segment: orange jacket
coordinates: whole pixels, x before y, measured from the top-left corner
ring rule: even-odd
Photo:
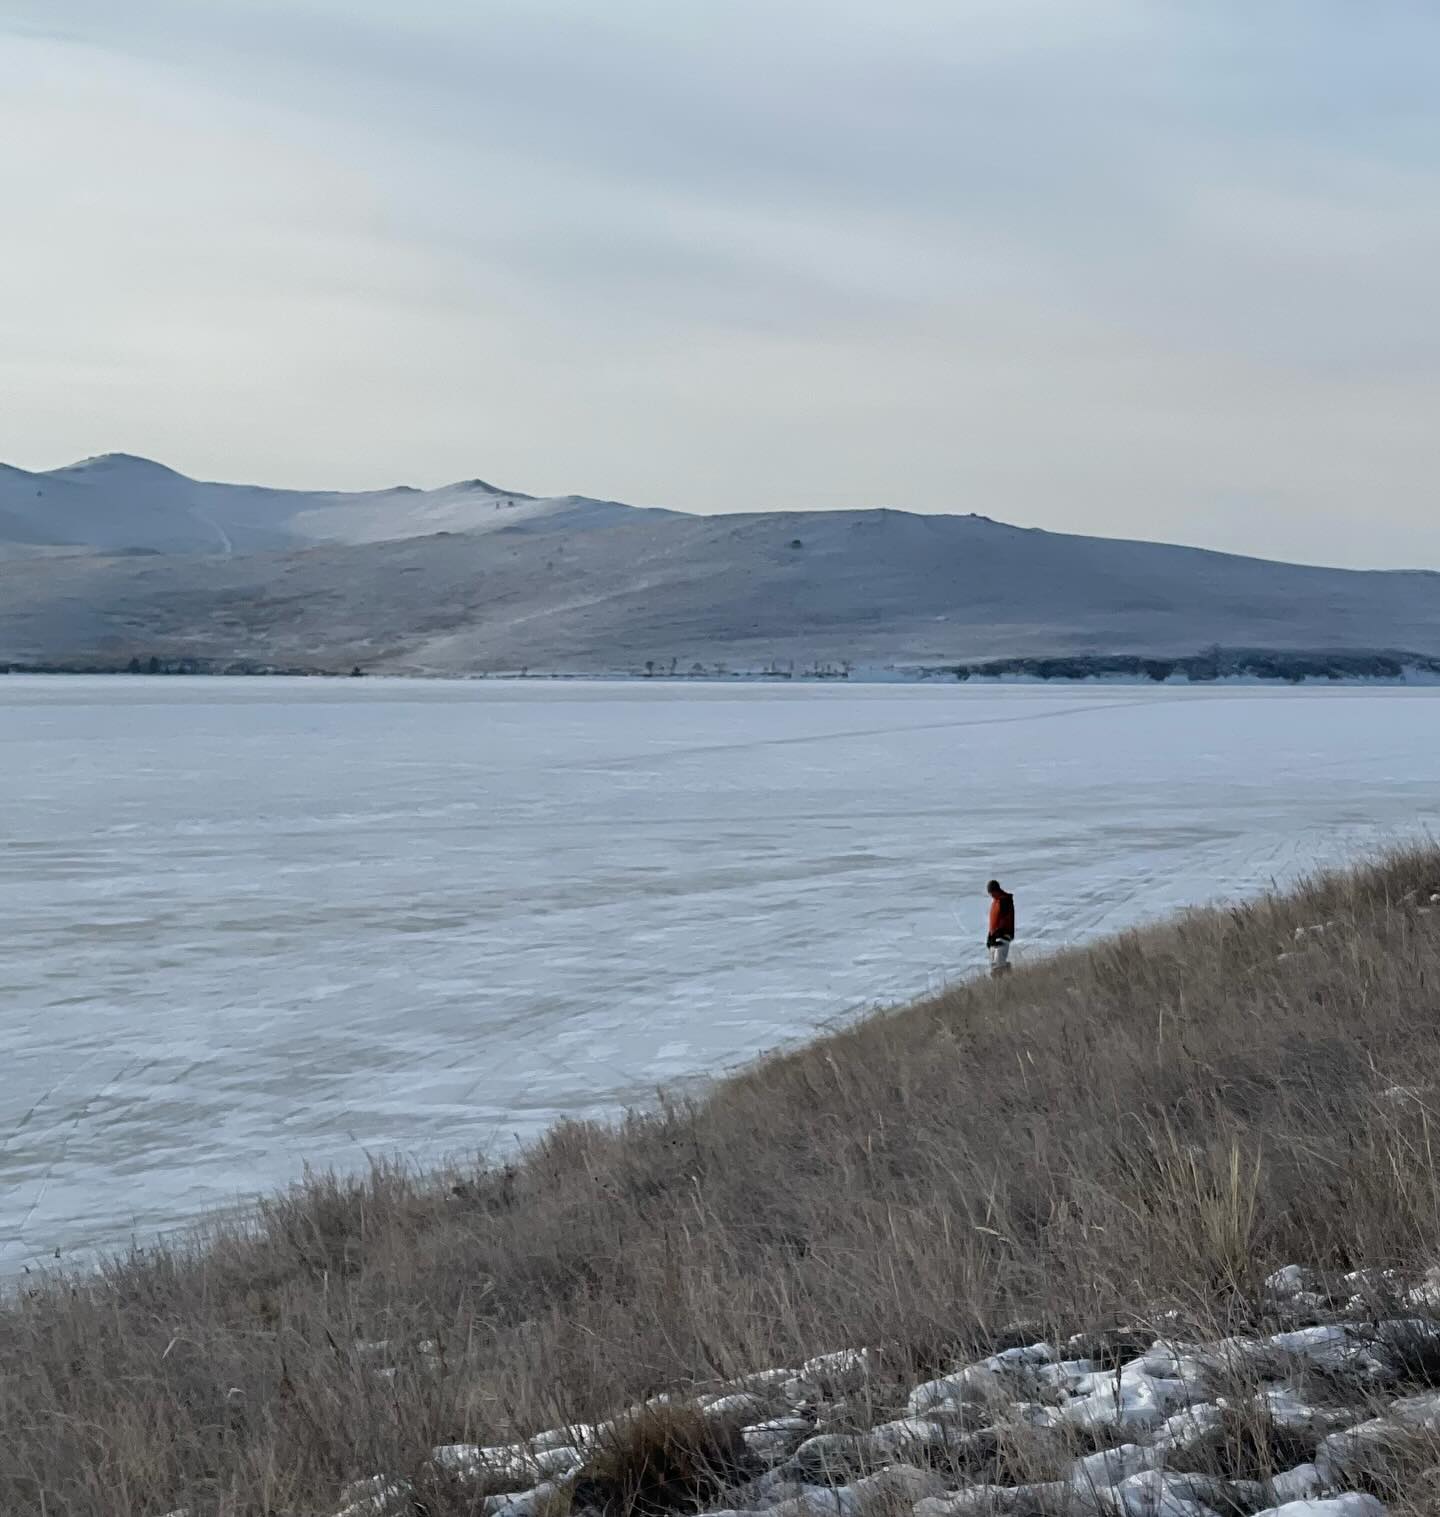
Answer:
[[[999,938],[1013,939],[1015,935],[1015,908],[1013,895],[1003,892],[992,899],[989,918],[989,938],[993,940]]]

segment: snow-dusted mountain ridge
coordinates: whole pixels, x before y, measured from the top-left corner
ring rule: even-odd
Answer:
[[[298,491],[194,480],[152,460],[115,452],[38,474],[0,466],[0,544],[9,541],[111,552],[150,552],[213,555],[303,547],[319,542],[357,543],[399,539],[442,531],[477,532],[563,515],[572,517],[589,506],[599,518],[613,515],[615,505],[571,496],[540,499],[474,478],[427,491],[404,485],[367,492]]]
[[[293,491],[195,481],[148,460],[113,454],[40,474],[0,466],[0,665],[111,668],[154,659],[187,665],[462,673],[508,670],[595,672],[833,666],[910,668],[1019,657],[1186,656],[1211,647],[1440,656],[1440,573],[1345,570],[1285,564],[1192,548],[1016,528],[980,515],[916,515],[894,510],[781,511],[703,516],[633,507],[574,495],[538,498],[475,478],[428,491],[402,485],[370,492]]]

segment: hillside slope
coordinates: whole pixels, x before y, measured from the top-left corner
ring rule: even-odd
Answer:
[[[1249,905],[1198,912],[872,1018],[621,1125],[569,1122],[519,1158],[419,1178],[393,1164],[347,1181],[316,1175],[256,1213],[216,1219],[208,1232],[138,1249],[99,1279],[34,1278],[0,1305],[0,1510],[82,1517],[155,1517],[158,1512],[474,1516],[494,1493],[527,1492],[505,1517],[678,1517],[708,1508],[929,1517],[1113,1512],[1238,1517],[1323,1488],[1376,1491],[1418,1516],[1440,1504],[1440,1287],[1434,1267],[1440,1196],[1432,1127],[1440,1085],[1440,855],[1429,849]],[[702,1393],[720,1468],[679,1467],[653,1445],[706,1437],[687,1405]],[[1177,1489],[1126,1488],[1133,1501],[1079,1499],[1138,1470],[1165,1471]],[[664,1391],[652,1433],[616,1413]],[[1365,1503],[1287,1512],[1289,1517],[1382,1517]],[[1185,1498],[1186,1474],[1212,1477],[1199,1504]],[[856,1477],[899,1467],[890,1494]]]

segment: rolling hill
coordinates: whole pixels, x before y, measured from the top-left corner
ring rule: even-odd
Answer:
[[[685,671],[793,666],[915,667],[1024,656],[1187,655],[1212,645],[1281,651],[1401,652],[1440,658],[1440,573],[1355,571],[1290,565],[1183,547],[1026,530],[977,516],[917,515],[891,510],[688,515],[572,496],[537,498],[472,480],[428,492],[404,487],[359,494],[297,492],[195,482],[160,465],[116,454],[45,474],[0,469],[0,661],[124,668],[130,659],[404,673]]]

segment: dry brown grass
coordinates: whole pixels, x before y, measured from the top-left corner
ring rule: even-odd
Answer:
[[[345,1482],[381,1471],[437,1489],[427,1453],[439,1443],[491,1442],[609,1413],[666,1387],[709,1382],[846,1345],[873,1345],[880,1368],[857,1399],[857,1417],[892,1414],[904,1385],[1004,1339],[1012,1319],[1065,1334],[1147,1322],[1167,1307],[1210,1332],[1253,1326],[1262,1275],[1290,1260],[1330,1269],[1434,1262],[1440,1225],[1435,1126],[1440,1100],[1440,913],[1417,908],[1440,883],[1440,851],[1414,852],[1239,909],[1201,912],[877,1017],[728,1080],[707,1097],[613,1126],[566,1123],[517,1163],[428,1177],[388,1164],[361,1178],[315,1177],[241,1221],[109,1264],[101,1277],[36,1282],[0,1307],[0,1512],[151,1517],[185,1504],[199,1517],[331,1512]],[[1321,920],[1338,926],[1297,952],[1294,929]]]
[[[709,1421],[695,1407],[662,1405],[638,1408],[611,1427],[589,1459],[573,1494],[574,1505],[612,1517],[657,1517],[665,1512],[697,1512],[737,1481],[760,1472],[735,1427]]]

